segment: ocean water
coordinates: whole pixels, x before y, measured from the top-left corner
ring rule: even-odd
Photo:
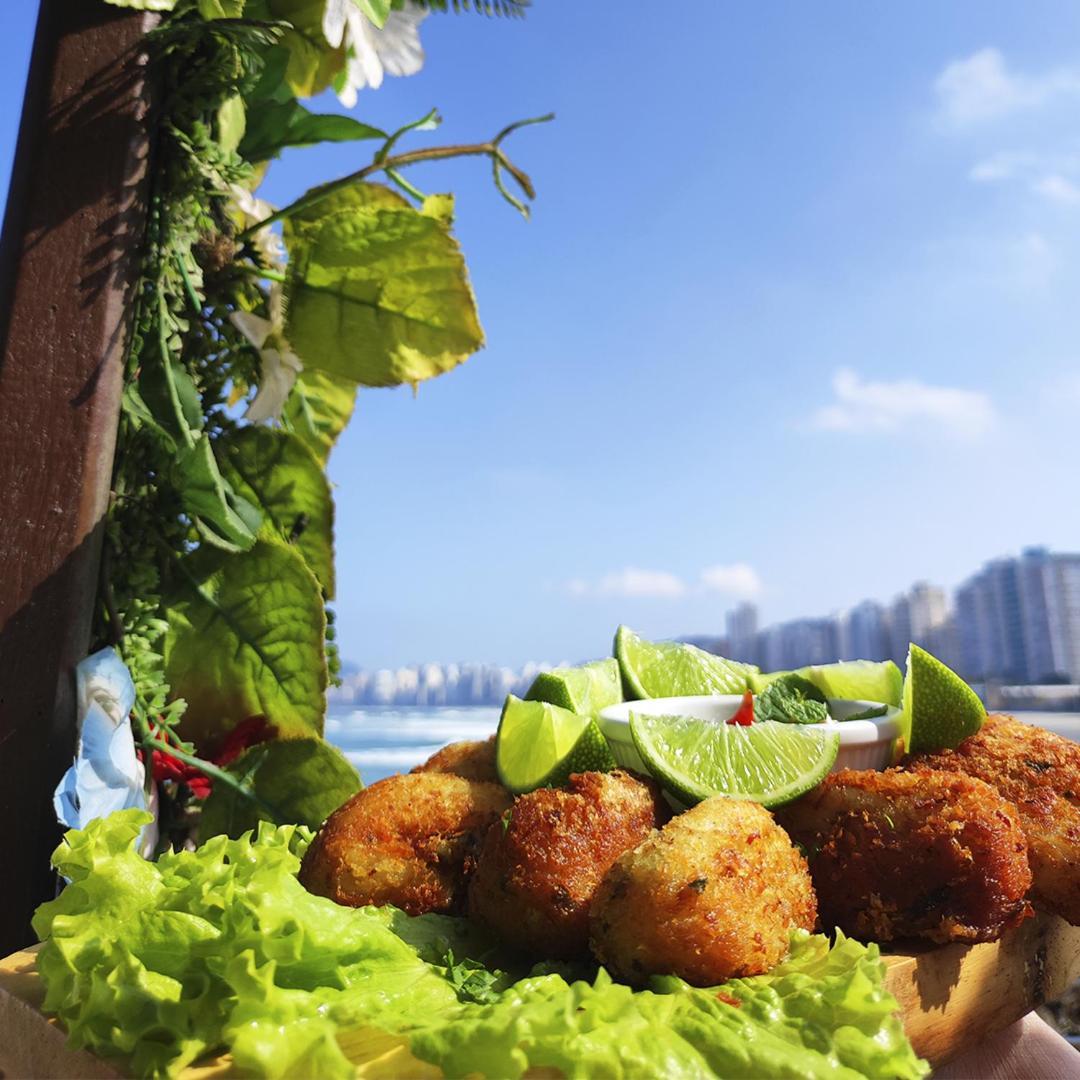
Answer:
[[[325,730],[326,739],[341,749],[356,767],[366,784],[394,773],[407,772],[449,742],[483,739],[496,732],[500,711],[498,707],[446,707],[333,705],[329,710]],[[1073,740],[1080,741],[1080,714],[1022,712],[1015,714],[1018,718],[1041,726]]]
[[[358,770],[366,784],[395,773],[408,771],[449,742],[487,738],[496,731],[500,712],[498,707],[441,707],[332,705],[328,712],[324,736],[342,751]]]

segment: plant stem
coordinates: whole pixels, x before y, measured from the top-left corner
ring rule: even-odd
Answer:
[[[158,750],[176,759],[197,769],[216,783],[221,783],[252,802],[276,824],[285,824],[276,810],[257,796],[228,771],[176,747],[147,733],[140,742],[143,748],[149,750]]]
[[[515,129],[517,125],[501,133],[496,139],[480,143],[418,149],[378,160],[357,171],[313,189],[298,199],[238,233],[236,239],[242,241],[275,222],[288,218],[309,208],[340,189],[361,181],[372,175],[382,172],[391,172],[412,165],[430,161],[472,156],[487,156],[509,173],[529,198],[535,198],[535,190],[530,177],[507,157],[500,145],[501,139]],[[543,122],[551,117],[543,117],[531,122]]]

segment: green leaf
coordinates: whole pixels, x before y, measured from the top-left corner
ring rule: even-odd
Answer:
[[[246,124],[245,106],[242,97],[238,95],[234,95],[224,100],[218,110],[218,141],[226,151],[235,151],[239,146],[244,136]]]
[[[172,11],[176,7],[177,0],[105,0],[105,2],[118,7],[147,11],[164,12]]]
[[[245,0],[198,0],[198,10],[200,15],[204,20],[211,21],[217,19],[228,19],[240,18],[243,13]]]
[[[357,395],[356,384],[314,369],[307,369],[297,379],[283,409],[283,418],[294,434],[303,441],[313,453],[324,469],[331,450],[352,415]]]
[[[755,703],[754,721],[771,720],[788,723],[800,724],[823,723],[828,717],[826,698],[823,692],[810,681],[796,674],[785,674],[769,684],[760,694]]]
[[[483,336],[460,250],[445,226],[445,203],[440,203],[438,217],[421,212],[387,189],[373,185],[354,185],[323,200],[290,223],[286,240],[291,239],[287,337],[306,365],[370,386],[414,384],[452,369],[483,345]],[[347,199],[355,204],[347,209],[333,210]]]
[[[305,824],[317,830],[328,816],[363,786],[357,772],[340,751],[320,738],[308,737],[265,742],[248,748],[228,767],[228,771],[244,779],[258,799],[273,808],[280,818],[278,824]],[[256,803],[222,783],[217,783],[203,805],[199,826],[199,842],[222,833],[235,838],[267,819]]]
[[[231,433],[217,442],[223,471],[235,491],[259,508],[281,539],[294,543],[319,581],[328,599],[334,595],[333,532],[333,504],[329,484],[312,451],[296,435],[259,426],[250,426]]]
[[[185,510],[198,519],[201,533],[208,542],[229,551],[244,551],[252,546],[262,522],[261,514],[255,506],[237,494],[221,474],[211,441],[203,434],[193,445],[180,450],[175,459],[174,476]]]
[[[284,544],[261,539],[247,553],[232,555],[210,548],[201,549],[177,563],[173,589],[164,599],[169,627],[165,640],[166,678],[176,695],[189,703],[181,727],[183,736],[197,742],[215,739],[250,715],[263,715],[285,737],[322,733],[327,675],[324,651],[325,615],[318,582],[298,552]]]
[[[387,137],[385,132],[347,116],[335,114],[313,114],[292,98],[286,101],[268,100],[249,107],[246,132],[240,147],[240,154],[250,161],[263,161],[277,156],[283,148],[309,146],[324,142],[344,142]]]
[[[366,17],[380,30],[384,27],[392,6],[391,0],[353,0]]]
[[[177,446],[193,445],[198,431],[202,429],[204,421],[200,395],[192,377],[182,363],[164,358],[159,354],[149,358],[140,372],[137,382],[133,384],[143,404],[162,430],[166,431]]]
[[[293,29],[284,31],[280,43],[289,51],[289,59],[285,71],[285,82],[297,97],[309,97],[321,92],[330,86],[336,74],[344,68],[346,59],[344,49],[331,49],[325,39],[322,27],[322,18],[326,0],[266,0],[270,18],[290,23]]]

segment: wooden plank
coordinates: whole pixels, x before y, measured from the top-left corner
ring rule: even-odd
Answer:
[[[951,945],[886,956],[886,985],[898,999],[907,1033],[916,1051],[936,1068],[1016,1021],[1044,1001],[1059,995],[1080,973],[1080,929],[1054,916],[1040,915],[1007,933],[1001,940],[973,946]],[[65,1052],[59,1027],[39,1012],[44,990],[34,968],[34,949],[0,960],[0,1030],[6,1033],[0,1048],[0,1072],[6,1069],[12,1076],[113,1077],[124,1072],[81,1052]],[[384,1080],[404,1076],[433,1080],[440,1071],[411,1057],[404,1039],[372,1030],[344,1033],[341,1042],[362,1080]],[[209,1080],[228,1074],[227,1056],[185,1070],[181,1080]]]
[[[32,940],[28,922],[34,907],[56,889],[47,858],[59,836],[51,806],[51,793],[75,749],[73,665],[86,654],[100,558],[101,524],[107,504],[138,253],[145,219],[144,194],[148,150],[147,91],[138,45],[155,17],[84,0],[42,0],[0,250],[0,485],[5,506],[0,516],[0,817],[7,825],[0,833],[0,955]]]
[[[887,985],[899,1002],[907,1033],[917,1053],[936,1065],[947,1062],[963,1050],[1005,1028],[1036,1007],[1060,995],[1080,974],[1080,927],[1074,927],[1058,917],[1040,914],[1005,934],[1000,940],[971,946],[955,945],[932,947],[916,953],[886,957],[889,967]]]

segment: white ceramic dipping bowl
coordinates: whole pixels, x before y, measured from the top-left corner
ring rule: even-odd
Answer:
[[[871,719],[845,721],[844,717],[881,706],[875,702],[845,699],[828,699],[829,725],[838,729],[840,736],[839,752],[832,769],[882,770],[893,764],[897,757],[902,733],[902,710],[893,706],[882,716]],[[638,772],[647,772],[633,742],[629,725],[629,713],[685,716],[722,723],[732,717],[743,702],[739,695],[715,695],[660,698],[620,703],[601,710],[598,724],[610,744],[618,764]]]

